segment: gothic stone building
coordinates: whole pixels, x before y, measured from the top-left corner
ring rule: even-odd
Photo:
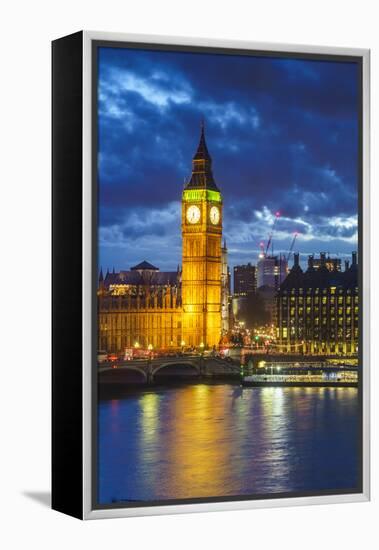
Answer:
[[[192,174],[183,191],[181,224],[182,240],[182,268],[174,272],[162,272],[156,267],[145,261],[128,271],[107,273],[105,279],[100,273],[98,293],[98,349],[117,352],[137,344],[144,348],[150,346],[161,349],[180,346],[211,347],[218,345],[223,332],[228,331],[228,311],[230,278],[228,277],[226,244],[222,248],[222,197],[213,177],[211,158],[208,151],[202,126],[199,145],[192,162]]]
[[[315,269],[313,256],[309,257],[307,269],[304,273],[299,264],[299,254],[294,254],[294,265],[285,280],[281,285],[277,295],[277,338],[279,350],[286,352],[296,352],[322,354],[337,354],[352,355],[357,353],[358,347],[358,322],[359,314],[358,291],[358,270],[356,253],[353,253],[351,266],[346,262],[344,271],[339,271],[337,266],[327,266],[326,256],[322,253]]]
[[[126,271],[107,273],[105,279],[100,272],[98,295],[98,315],[99,349],[116,352],[138,345],[146,349],[150,344],[156,348],[162,348],[181,345],[181,312],[180,271],[174,272],[160,272],[158,268],[145,261]]]

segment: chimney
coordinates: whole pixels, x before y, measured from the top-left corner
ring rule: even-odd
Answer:
[[[357,265],[357,252],[352,252],[352,267],[356,267]]]
[[[293,266],[294,268],[299,267],[299,253],[294,253],[294,264]]]

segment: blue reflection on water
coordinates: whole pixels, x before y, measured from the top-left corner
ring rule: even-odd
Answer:
[[[199,384],[138,392],[119,399],[107,400],[99,402],[99,504],[121,501],[143,501],[224,496],[353,489],[358,485],[358,429],[359,407],[357,390],[352,388],[242,388],[231,385],[213,385]]]

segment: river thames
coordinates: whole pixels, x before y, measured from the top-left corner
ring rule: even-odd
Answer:
[[[103,504],[235,496],[324,491],[355,490],[358,484],[359,458],[359,406],[358,391],[353,388],[246,388],[231,384],[199,384],[154,388],[132,391],[119,398],[101,400],[99,404],[98,427],[99,431],[98,444],[99,468],[98,503]]]

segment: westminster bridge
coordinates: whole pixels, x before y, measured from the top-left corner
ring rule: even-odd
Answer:
[[[219,357],[196,355],[171,356],[140,359],[136,359],[125,361],[105,362],[98,364],[98,375],[100,384],[125,384],[129,383],[144,384],[153,384],[158,382],[163,379],[167,380],[186,379],[211,379],[240,378],[241,374],[240,362],[224,359]]]

